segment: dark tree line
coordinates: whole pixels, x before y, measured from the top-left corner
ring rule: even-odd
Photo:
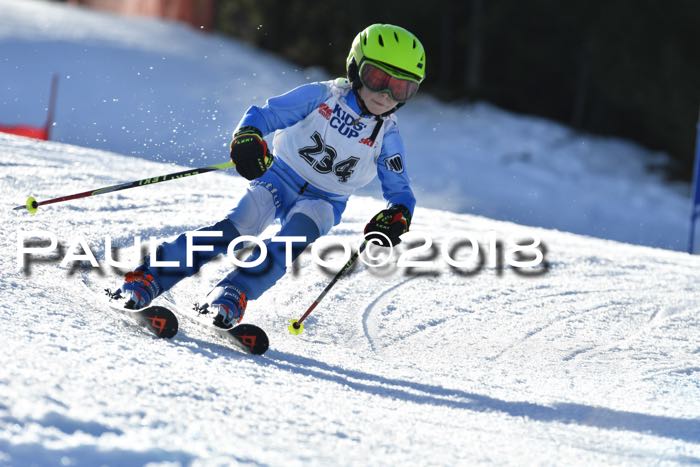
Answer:
[[[675,158],[669,174],[685,179],[691,176],[696,125],[700,103],[700,0],[483,0],[447,1],[383,0],[326,1],[218,0],[216,24],[219,30],[280,54],[303,66],[320,65],[333,73],[344,74],[344,63],[351,40],[364,26],[377,22],[388,22],[404,26],[418,35],[427,50],[427,79],[422,88],[447,100],[487,100],[507,109],[551,118],[593,133],[631,138],[651,148],[669,152]]]

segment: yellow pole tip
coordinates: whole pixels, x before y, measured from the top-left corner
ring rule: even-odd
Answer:
[[[34,197],[30,196],[27,199],[27,200],[25,205],[28,212],[33,215],[37,213],[38,207],[38,203]]]
[[[303,323],[299,323],[297,319],[293,319],[289,320],[290,324],[288,327],[289,332],[294,335],[298,335],[302,333],[304,329],[304,327]]]

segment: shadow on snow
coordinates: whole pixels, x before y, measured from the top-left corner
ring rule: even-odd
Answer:
[[[499,412],[516,417],[522,417],[541,422],[554,422],[592,427],[597,428],[629,431],[685,441],[693,443],[700,443],[700,419],[678,418],[623,411],[574,403],[558,403],[546,405],[522,401],[508,401],[470,392],[380,376],[344,368],[301,356],[270,350],[260,363],[295,373],[341,384],[369,394],[420,404],[436,405],[457,409],[464,409],[479,412]],[[699,464],[700,459],[692,459]]]

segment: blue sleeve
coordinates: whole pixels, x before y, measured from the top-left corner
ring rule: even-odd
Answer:
[[[381,183],[384,198],[392,205],[401,204],[408,208],[412,215],[416,202],[413,192],[410,187],[410,180],[406,170],[404,158],[405,152],[403,142],[399,133],[398,128],[394,122],[387,121],[386,123],[390,126],[384,136],[382,148],[377,163],[378,176]]]
[[[291,126],[302,120],[330,96],[330,88],[322,83],[310,83],[298,87],[282,95],[273,97],[267,100],[263,107],[253,106],[249,107],[237,127],[252,126],[257,128],[265,135],[277,130]]]

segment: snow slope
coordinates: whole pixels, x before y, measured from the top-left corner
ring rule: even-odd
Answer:
[[[201,166],[226,160],[229,137],[245,108],[305,82],[329,78],[319,70],[299,70],[295,66],[233,40],[201,33],[181,25],[138,18],[121,18],[60,4],[25,0],[0,0],[0,123],[42,123],[51,73],[58,72],[61,78],[54,138],[59,141],[192,166]],[[652,246],[684,251],[688,236],[689,192],[688,185],[668,185],[647,168],[664,164],[667,157],[622,140],[591,137],[546,120],[512,114],[483,103],[472,105],[445,105],[423,95],[399,111],[400,126],[409,152],[407,164],[420,205]],[[376,194],[376,183],[364,192]]]
[[[659,465],[700,463],[700,296],[700,259],[693,256],[418,207],[412,231],[433,235],[438,242],[467,232],[481,238],[491,231],[498,237],[540,235],[547,246],[548,272],[531,278],[487,265],[474,275],[460,276],[436,260],[432,274],[416,275],[360,267],[339,283],[309,318],[306,332],[297,338],[286,333],[287,320],[300,314],[330,279],[303,254],[298,274],[289,273],[273,290],[249,306],[245,319],[268,330],[272,349],[262,358],[247,357],[216,340],[182,316],[180,333],[171,343],[155,339],[120,316],[103,310],[94,291],[119,283],[114,271],[61,267],[57,260],[33,261],[27,274],[17,266],[17,231],[49,230],[65,243],[75,235],[87,238],[100,261],[104,258],[103,235],[110,234],[126,255],[134,234],[163,238],[220,218],[242,194],[246,183],[232,174],[215,173],[43,208],[34,216],[10,209],[31,193],[42,199],[125,181],[132,173],[134,158],[57,143],[43,143],[0,134],[0,211],[4,213],[1,239],[0,320],[0,465],[134,465],[147,464],[357,465],[588,464]],[[208,265],[198,277],[184,281],[162,299],[186,312],[192,302],[201,298],[228,267],[225,260]],[[356,240],[368,215],[383,204],[374,198],[352,198],[344,222],[331,232],[336,238]],[[138,160],[141,176],[168,173],[173,166]]]

